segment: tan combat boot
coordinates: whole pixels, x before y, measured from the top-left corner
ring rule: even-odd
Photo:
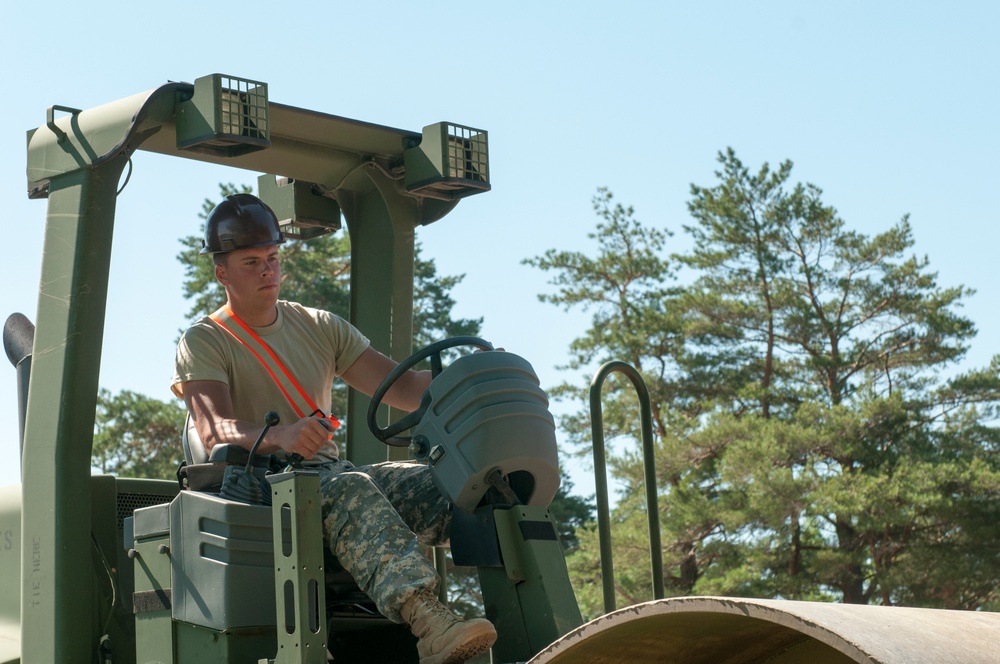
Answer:
[[[483,652],[493,645],[497,637],[496,628],[486,619],[461,620],[453,614],[427,589],[410,597],[401,609],[401,616],[418,640],[417,646],[420,664],[459,664]]]

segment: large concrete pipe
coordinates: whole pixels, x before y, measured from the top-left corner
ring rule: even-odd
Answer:
[[[665,662],[689,664],[788,664],[799,661],[814,664],[876,663],[883,664],[973,664],[1000,663],[1000,614],[992,613],[792,601],[704,597],[687,597],[653,601],[615,611],[596,619],[571,632],[531,659],[529,664],[608,664],[644,662]]]

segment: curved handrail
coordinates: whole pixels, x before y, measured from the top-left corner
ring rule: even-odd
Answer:
[[[604,380],[613,372],[623,373],[630,379],[636,390],[640,403],[645,491],[650,547],[652,580],[654,599],[662,599],[664,595],[663,570],[654,456],[650,399],[647,387],[636,369],[623,361],[610,361],[601,366],[592,378],[590,390],[590,406],[594,452],[595,484],[598,496],[598,526],[600,546],[604,608],[606,613],[616,610],[607,479],[601,395]]]

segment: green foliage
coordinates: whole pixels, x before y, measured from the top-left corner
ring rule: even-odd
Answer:
[[[595,232],[588,235],[599,247],[597,258],[591,258],[582,253],[550,250],[542,256],[526,260],[525,264],[557,273],[551,282],[559,288],[557,294],[540,296],[541,300],[566,308],[578,306],[593,313],[592,325],[585,335],[573,341],[570,348],[571,360],[566,368],[575,370],[613,359],[628,361],[642,373],[656,379],[647,381],[655,404],[678,401],[691,392],[683,386],[687,383],[687,359],[684,355],[683,319],[674,303],[682,291],[669,285],[676,273],[671,262],[659,256],[669,235],[665,230],[643,227],[634,217],[634,210],[613,202],[613,194],[602,188],[593,199],[594,208],[600,219]],[[611,400],[604,413],[605,425],[614,432],[620,431],[629,418],[616,400]],[[573,440],[580,443],[589,441],[589,417],[564,419],[564,427]],[[557,398],[584,398],[586,379],[573,384],[562,384],[550,393]],[[654,411],[654,425],[660,433],[665,430],[665,412]],[[609,379],[608,390],[617,390],[622,383]]]
[[[751,172],[730,150],[720,155],[716,186],[691,188],[691,251],[680,255],[662,255],[667,229],[643,226],[603,188],[595,197],[597,255],[550,251],[526,262],[554,274],[555,293],[540,298],[562,307],[584,307],[595,311],[591,328],[572,343],[573,370],[615,358],[629,361],[644,375],[651,397],[667,595],[704,594],[831,600],[973,609],[994,605],[1000,583],[999,526],[994,514],[1000,479],[995,421],[1000,400],[1000,359],[983,369],[956,376],[954,369],[976,332],[971,322],[956,312],[969,289],[939,287],[927,259],[909,256],[914,241],[907,218],[871,237],[849,230],[815,185],[790,184],[791,162]],[[611,472],[624,489],[612,518],[616,594],[620,605],[650,599],[649,556],[638,444],[639,410],[630,386],[608,379],[603,406]],[[603,611],[597,532],[582,528],[579,549],[569,560],[584,612],[593,616]],[[589,417],[584,409],[560,422],[580,450],[589,446]],[[584,399],[583,390],[565,384],[552,392],[565,399]]]
[[[580,545],[578,534],[579,529],[593,520],[595,508],[592,496],[588,499],[572,493],[574,485],[564,470],[560,469],[561,481],[560,486],[548,508],[557,528],[557,532],[564,551],[570,553],[578,549]]]
[[[126,390],[114,396],[102,388],[98,396],[93,452],[93,465],[102,473],[115,474],[121,477],[137,477],[173,479],[182,457],[179,441],[185,414],[185,408],[177,402],[165,402]]]

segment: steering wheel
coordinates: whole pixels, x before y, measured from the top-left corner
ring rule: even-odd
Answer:
[[[442,370],[441,353],[445,350],[459,346],[474,346],[484,350],[495,350],[491,343],[478,337],[470,336],[458,336],[433,343],[416,352],[396,366],[383,380],[373,394],[368,410],[367,419],[369,429],[376,438],[388,445],[396,447],[408,447],[411,441],[411,436],[396,436],[401,432],[411,428],[420,422],[430,404],[425,395],[419,408],[384,428],[380,428],[376,420],[377,411],[385,395],[403,374],[423,360],[430,357],[432,377],[439,375]]]

